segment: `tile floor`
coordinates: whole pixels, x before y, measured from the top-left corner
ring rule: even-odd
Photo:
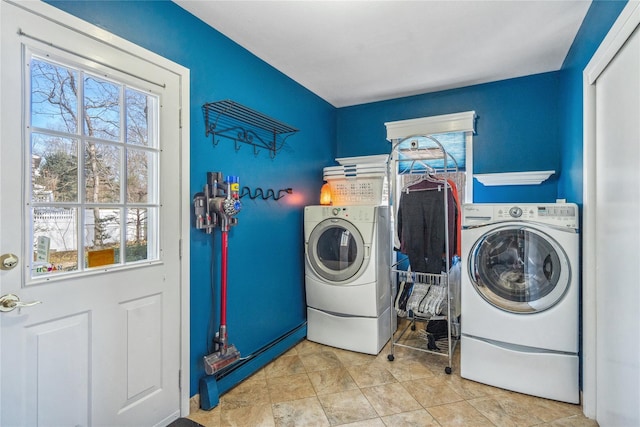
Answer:
[[[240,426],[349,426],[353,427],[416,426],[575,426],[596,427],[597,423],[584,417],[580,406],[533,397],[500,389],[463,379],[459,376],[459,347],[453,354],[453,374],[447,375],[444,370],[448,363],[448,357],[395,346],[395,361],[388,362],[389,344],[376,356],[347,351],[304,340],[220,398],[220,404],[210,412],[198,409],[197,396],[192,400],[191,419],[207,427]]]

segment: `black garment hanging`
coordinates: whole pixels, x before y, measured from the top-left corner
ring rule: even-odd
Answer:
[[[401,245],[401,252],[407,254],[412,271],[436,274],[442,273],[443,267],[443,257],[446,253],[445,242],[447,231],[449,239],[449,257],[454,255],[455,245],[456,203],[449,186],[447,193],[447,210],[448,230],[445,230],[444,186],[449,185],[446,181],[439,180],[425,175],[425,178],[407,187],[401,194],[398,212],[398,235]]]

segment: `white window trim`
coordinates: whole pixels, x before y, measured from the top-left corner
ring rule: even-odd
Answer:
[[[473,134],[475,134],[475,129],[476,115],[475,111],[464,112],[442,115],[425,117],[384,123],[387,130],[387,141],[392,141],[422,135],[431,135],[443,133],[466,132],[465,139],[466,161],[465,170],[466,175],[465,192],[465,199],[462,203],[471,203],[473,200]]]
[[[459,132],[470,132],[475,133],[475,121],[476,115],[474,111],[463,112],[444,115],[426,117],[385,123],[387,130],[387,140],[391,141],[421,135],[430,135],[442,133]]]

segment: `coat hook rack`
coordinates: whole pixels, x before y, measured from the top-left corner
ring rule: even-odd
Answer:
[[[203,104],[203,109],[205,124],[205,136],[213,135],[213,146],[218,144],[220,139],[216,140],[216,136],[223,137],[234,141],[235,150],[238,151],[243,143],[253,146],[254,155],[257,156],[262,149],[267,149],[272,160],[283,147],[288,137],[298,132],[297,129],[231,100],[224,100]]]

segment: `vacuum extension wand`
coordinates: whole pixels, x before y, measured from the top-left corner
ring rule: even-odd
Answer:
[[[239,185],[238,178],[234,176],[227,176],[224,182],[220,185],[222,174],[218,172],[208,172],[207,181],[203,193],[196,194],[194,201],[194,210],[196,218],[196,227],[210,234],[215,227],[220,227],[222,240],[221,249],[221,290],[220,327],[214,342],[214,353],[204,356],[204,364],[206,373],[212,375],[240,358],[240,354],[234,345],[228,345],[227,324],[227,304],[228,254],[228,234],[230,227],[236,225],[238,221],[235,217],[242,207],[239,198]]]
[[[226,302],[227,298],[227,287],[228,243],[228,231],[223,231],[222,234],[221,274],[221,300],[220,323],[219,339],[220,351],[224,354],[227,350],[227,343],[228,341],[226,321],[227,306]]]

